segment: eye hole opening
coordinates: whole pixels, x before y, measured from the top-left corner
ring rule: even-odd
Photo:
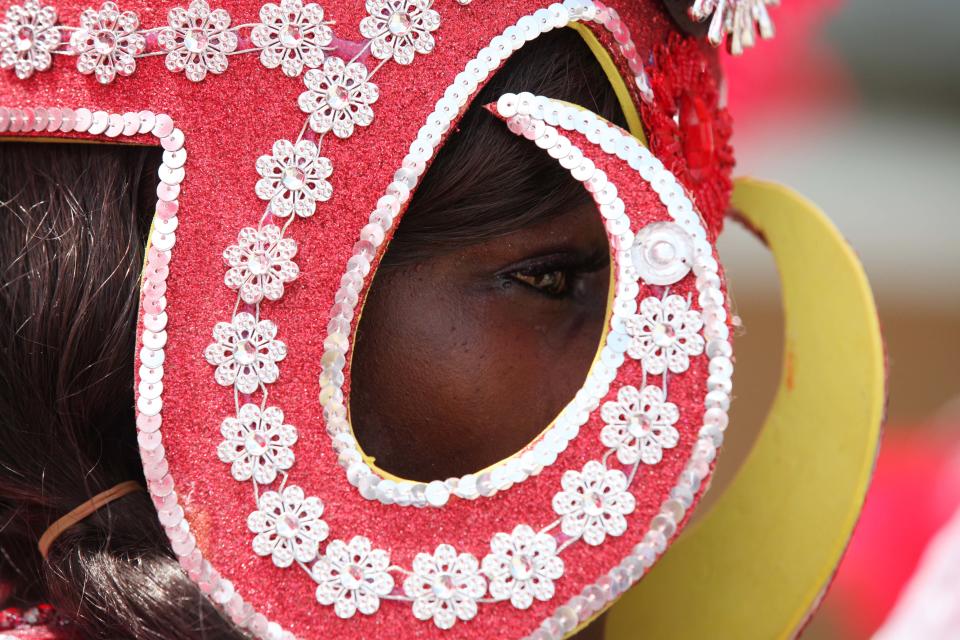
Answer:
[[[383,476],[420,481],[442,480],[488,469],[526,447],[551,425],[585,382],[602,346],[612,309],[611,252],[598,209],[591,207],[494,239],[439,254],[414,264],[382,267],[373,278],[358,328],[352,360],[351,422],[362,451]],[[569,242],[566,251],[543,254],[538,250],[547,239]]]
[[[510,132],[503,122],[483,107],[507,92],[527,91],[582,105],[623,127],[627,124],[609,77],[579,33],[570,29],[557,29],[525,44],[481,90],[425,174],[395,232],[366,293],[350,357],[349,420],[362,453],[381,476],[421,481],[442,480],[488,469],[525,448],[552,423],[584,384],[598,356],[612,310],[611,250],[600,213],[586,189],[542,149]]]

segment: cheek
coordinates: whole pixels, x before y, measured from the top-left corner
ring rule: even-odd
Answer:
[[[482,384],[500,397],[512,400],[513,420],[526,419],[528,426],[526,443],[549,423],[583,383],[600,341],[605,301],[601,299],[599,308],[595,310],[565,302],[517,299],[510,302],[493,301],[488,323],[476,338],[487,345],[492,363],[491,375]]]
[[[504,458],[528,444],[554,418],[582,384],[599,343],[604,309],[586,309],[570,304],[488,292],[465,292],[464,288],[424,274],[409,274],[403,278],[392,278],[371,294],[366,306],[354,358],[352,404],[355,432],[362,447],[382,468],[411,479],[430,480],[476,471]]]

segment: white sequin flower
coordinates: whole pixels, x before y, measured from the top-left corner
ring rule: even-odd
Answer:
[[[702,354],[704,347],[704,339],[699,333],[703,325],[702,314],[693,310],[685,299],[677,295],[671,295],[662,300],[655,297],[648,297],[641,302],[640,313],[626,320],[626,330],[632,339],[627,351],[630,357],[641,360],[646,373],[660,375],[668,369],[673,373],[681,373],[689,369],[689,357]]]
[[[627,479],[623,471],[607,469],[599,461],[588,461],[581,472],[566,471],[561,480],[562,491],[554,495],[552,503],[555,512],[562,517],[561,528],[564,534],[576,538],[582,538],[587,544],[595,546],[603,543],[608,535],[616,537],[622,535],[627,529],[626,515],[635,510],[635,498],[627,489]]]
[[[726,36],[730,36],[730,51],[735,55],[741,54],[745,48],[755,45],[755,31],[759,30],[761,37],[768,39],[774,37],[774,27],[766,6],[778,4],[780,0],[695,0],[689,12],[693,19],[701,21],[713,16],[708,31],[708,38],[716,47],[721,44]]]
[[[298,102],[302,111],[310,114],[310,127],[319,134],[331,131],[339,138],[348,138],[354,131],[355,126],[369,126],[375,117],[370,105],[377,101],[380,92],[376,85],[368,81],[368,71],[364,64],[357,62],[346,64],[341,58],[331,57],[324,62],[323,70],[312,70],[305,73],[304,81],[308,90],[300,94]]]
[[[260,61],[266,67],[272,69],[279,67],[285,75],[292,77],[299,75],[305,66],[309,68],[317,68],[324,62],[324,50],[331,43],[333,35],[328,22],[324,22],[323,8],[313,2],[303,6],[302,0],[281,0],[280,4],[267,3],[262,6],[259,13],[261,23],[255,26],[251,33],[251,41],[257,47],[261,48]]]
[[[366,0],[366,9],[369,15],[360,22],[360,31],[363,36],[371,40],[371,52],[376,58],[383,59],[393,58],[398,64],[409,65],[417,53],[424,54],[430,53],[435,48],[435,41],[431,32],[437,30],[440,24],[440,16],[438,12],[430,8],[431,3],[427,0]]]
[[[217,451],[220,460],[231,465],[232,476],[239,481],[246,481],[252,478],[259,484],[270,484],[276,479],[278,471],[286,471],[293,465],[295,457],[290,447],[297,441],[297,431],[293,426],[285,424],[283,412],[275,407],[268,407],[262,411],[259,406],[249,403],[241,407],[236,417],[227,417],[221,424],[221,433],[224,438]]]
[[[49,68],[52,62],[52,51],[61,43],[61,32],[57,25],[57,9],[49,6],[43,7],[38,0],[27,0],[21,5],[12,5],[7,9],[4,20],[0,25],[0,69],[13,69],[17,77],[21,79],[29,78],[36,71],[43,71]]]
[[[231,322],[221,322],[216,325],[213,331],[214,342],[205,349],[205,357],[210,364],[217,366],[215,377],[217,383],[223,386],[235,386],[239,392],[247,394],[253,393],[260,385],[275,382],[279,375],[279,369],[276,363],[286,357],[286,347],[284,343],[275,339],[277,328],[273,322],[266,320],[257,321],[251,313],[241,312],[236,315]]]
[[[288,217],[292,212],[302,217],[309,217],[315,213],[317,201],[327,201],[332,195],[332,185],[327,181],[333,170],[330,160],[319,155],[319,149],[313,141],[302,140],[295,145],[287,140],[278,140],[273,144],[272,155],[263,155],[257,160],[256,167],[261,177],[255,187],[257,195],[262,199],[270,201],[273,214],[279,217]]]
[[[158,34],[158,42],[169,52],[164,60],[169,71],[178,72],[183,71],[189,80],[197,82],[202,81],[208,73],[221,74],[227,69],[227,54],[236,50],[238,43],[237,34],[229,29],[231,19],[228,13],[223,9],[210,10],[206,0],[193,0],[186,10],[179,7],[172,9],[168,15],[169,27],[161,30]]]
[[[477,600],[483,597],[487,588],[486,580],[479,572],[479,563],[474,556],[466,553],[460,554],[450,545],[440,544],[433,554],[418,553],[413,562],[413,573],[403,583],[404,593],[414,601],[413,614],[419,620],[433,619],[436,626],[442,629],[450,629],[458,620],[467,621],[475,617],[477,612]]]
[[[283,238],[280,228],[275,225],[266,225],[261,229],[250,227],[243,228],[238,235],[238,244],[227,247],[223,254],[224,261],[231,268],[225,273],[224,282],[231,290],[239,290],[241,299],[248,304],[255,304],[265,299],[277,301],[284,293],[284,285],[296,279],[299,274],[299,268],[292,260],[297,251],[297,244],[293,239]]]
[[[491,541],[491,553],[484,557],[482,564],[483,571],[490,580],[489,593],[497,600],[509,599],[512,605],[520,610],[529,608],[534,600],[547,601],[553,597],[555,590],[553,581],[562,577],[564,569],[563,561],[557,556],[556,540],[549,534],[537,533],[527,525],[522,524],[515,527],[511,534],[501,532],[494,535]]]
[[[327,546],[324,553],[313,566],[312,575],[317,584],[316,597],[321,605],[334,605],[335,614],[341,618],[350,618],[359,610],[362,614],[371,615],[379,609],[380,597],[390,594],[394,587],[394,579],[387,571],[390,561],[387,551],[372,548],[369,539],[355,535],[348,543],[338,540],[331,541]]]
[[[619,389],[616,401],[608,401],[601,407],[601,416],[606,425],[601,431],[600,438],[603,445],[616,449],[618,461],[626,465],[632,465],[640,461],[649,466],[661,462],[664,449],[674,448],[679,443],[679,434],[674,425],[679,417],[679,410],[675,404],[667,401],[662,388],[655,386],[645,386],[642,391],[628,385]]]
[[[253,551],[260,556],[270,556],[277,567],[288,567],[295,561],[303,563],[310,562],[316,558],[320,542],[326,539],[329,533],[329,526],[321,518],[325,506],[318,497],[305,497],[304,491],[299,486],[289,485],[280,493],[268,491],[261,494],[258,503],[258,510],[250,514],[247,521],[248,529],[257,534],[253,540]]]
[[[143,52],[146,46],[146,38],[138,32],[139,20],[137,14],[131,11],[120,12],[118,6],[112,2],[105,2],[98,11],[91,8],[84,11],[80,17],[80,28],[71,35],[71,46],[79,55],[76,68],[83,74],[93,74],[100,83],[107,84],[113,81],[117,75],[130,76],[136,68],[135,56]]]

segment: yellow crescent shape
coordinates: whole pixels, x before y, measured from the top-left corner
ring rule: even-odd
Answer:
[[[758,440],[735,479],[710,512],[683,534],[652,570],[611,609],[606,628],[607,640],[658,639],[766,639],[795,637],[815,609],[842,556],[859,515],[875,461],[885,403],[885,357],[873,297],[860,262],[834,226],[816,206],[788,188],[751,179],[737,180],[732,203],[772,250],[781,277],[785,315],[785,366],[776,399]],[[740,389],[741,396],[749,398],[749,389]]]
[[[580,35],[602,68],[616,96],[626,121],[629,130],[644,146],[648,146],[640,114],[627,86],[627,82],[621,74],[611,55],[587,26],[579,22],[572,22],[567,25]]]

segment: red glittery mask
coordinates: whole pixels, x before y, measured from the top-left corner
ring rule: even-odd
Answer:
[[[601,612],[642,576],[671,543],[707,485],[727,421],[732,368],[724,284],[712,245],[729,195],[729,122],[718,101],[711,57],[680,33],[659,2],[569,0],[563,4],[509,0],[380,0],[274,4],[234,3],[225,10],[204,4],[129,2],[89,9],[86,3],[56,0],[54,8],[29,0],[8,10],[0,34],[0,133],[6,136],[111,141],[164,147],[158,201],[143,278],[136,361],[137,427],[147,485],[182,568],[238,623],[259,637],[550,638],[566,635]],[[587,111],[543,96],[507,95],[487,108],[511,130],[542,149],[590,191],[606,226],[613,259],[614,285],[601,349],[581,389],[552,425],[525,448],[481,473],[423,484],[379,475],[354,440],[348,414],[351,345],[360,309],[380,257],[430,162],[478,90],[513,52],[543,33],[574,24],[608,60],[608,76],[621,78],[620,101],[642,117],[652,147]]]

